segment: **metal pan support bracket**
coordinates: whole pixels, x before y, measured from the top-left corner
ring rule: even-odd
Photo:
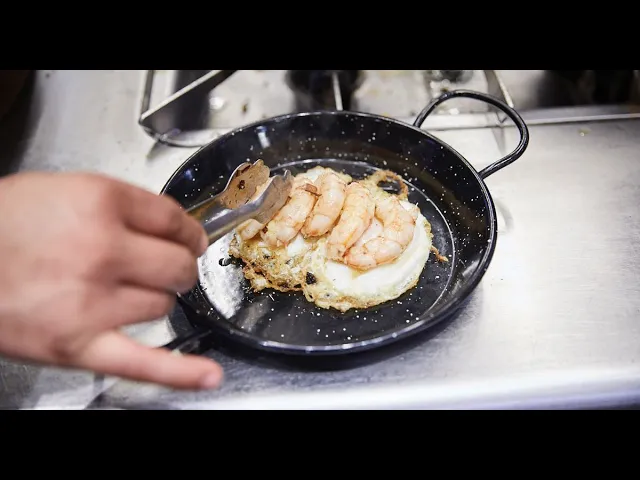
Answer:
[[[238,70],[213,70],[209,72],[175,92],[154,107],[150,108],[151,97],[156,70],[148,70],[147,72],[141,104],[140,115],[138,122],[145,132],[158,141],[172,146],[187,147],[200,146],[201,142],[193,142],[171,138],[180,131],[176,127],[180,115],[195,97],[206,95],[236,72]]]
[[[496,70],[486,70],[484,71],[488,86],[488,92],[501,100],[509,107],[513,109],[515,108],[513,100],[504,82]],[[492,132],[497,143],[499,150],[503,155],[506,152],[507,148],[504,129],[505,124],[509,117],[502,110],[497,110],[489,114],[494,115],[496,119],[495,128],[492,128]]]
[[[339,80],[338,73],[334,71],[331,76],[332,78],[332,85],[335,103],[336,110],[341,111],[343,110],[343,105],[342,96],[340,88],[340,84]]]

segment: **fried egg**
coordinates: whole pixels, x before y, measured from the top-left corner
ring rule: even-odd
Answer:
[[[285,247],[271,247],[258,236],[245,242],[236,234],[230,245],[230,254],[244,262],[243,274],[255,292],[269,287],[282,292],[301,291],[307,300],[324,309],[332,308],[344,312],[354,308],[361,309],[378,305],[397,298],[416,285],[433,248],[431,226],[427,219],[419,212],[415,225],[413,238],[401,255],[390,263],[378,266],[366,271],[360,271],[340,262],[329,260],[326,253],[328,234],[322,237],[305,239],[300,233]],[[355,245],[360,245],[383,232],[382,222],[375,218]],[[300,175],[314,182],[324,170],[324,167],[316,167]],[[401,205],[408,210],[412,205],[405,199],[401,199]],[[337,172],[347,183],[352,180],[348,175]]]

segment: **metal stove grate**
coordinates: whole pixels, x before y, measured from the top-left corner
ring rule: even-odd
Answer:
[[[314,71],[272,70],[191,70],[161,71],[149,70],[147,74],[143,92],[139,123],[147,133],[162,143],[184,147],[199,147],[228,131],[270,117],[305,110],[324,109],[361,111],[395,118],[411,123],[418,112],[434,97],[447,90],[462,88],[493,94],[518,110],[530,125],[632,118],[640,117],[638,72],[633,70],[630,87],[617,81],[616,94],[629,100],[622,104],[613,103],[604,105],[594,99],[595,84],[593,71],[584,71],[572,83],[560,74],[550,74],[546,71],[449,70],[319,70]],[[456,99],[443,105],[422,127],[429,130],[508,127],[512,124],[485,104],[467,99]],[[622,74],[610,74],[610,78],[627,78]],[[311,78],[316,78],[315,84],[309,84]],[[309,96],[309,88],[315,92]]]

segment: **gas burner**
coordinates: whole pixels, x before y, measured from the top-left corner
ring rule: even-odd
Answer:
[[[297,111],[334,110],[354,110],[354,93],[362,82],[362,75],[360,70],[289,70],[286,75],[286,82],[295,95]]]
[[[453,83],[464,83],[468,81],[473,74],[473,70],[425,70],[425,76],[427,80],[438,82],[445,81]]]

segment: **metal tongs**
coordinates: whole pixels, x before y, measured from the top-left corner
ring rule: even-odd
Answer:
[[[224,190],[220,193],[188,209],[187,213],[199,221],[204,228],[208,236],[210,245],[233,230],[247,220],[254,219],[262,223],[267,223],[286,202],[291,191],[293,180],[291,172],[286,169],[282,175],[276,175],[270,178],[270,170],[261,160],[252,163],[246,162],[237,167],[231,176]],[[253,198],[259,186],[268,181],[268,185],[258,197]]]

